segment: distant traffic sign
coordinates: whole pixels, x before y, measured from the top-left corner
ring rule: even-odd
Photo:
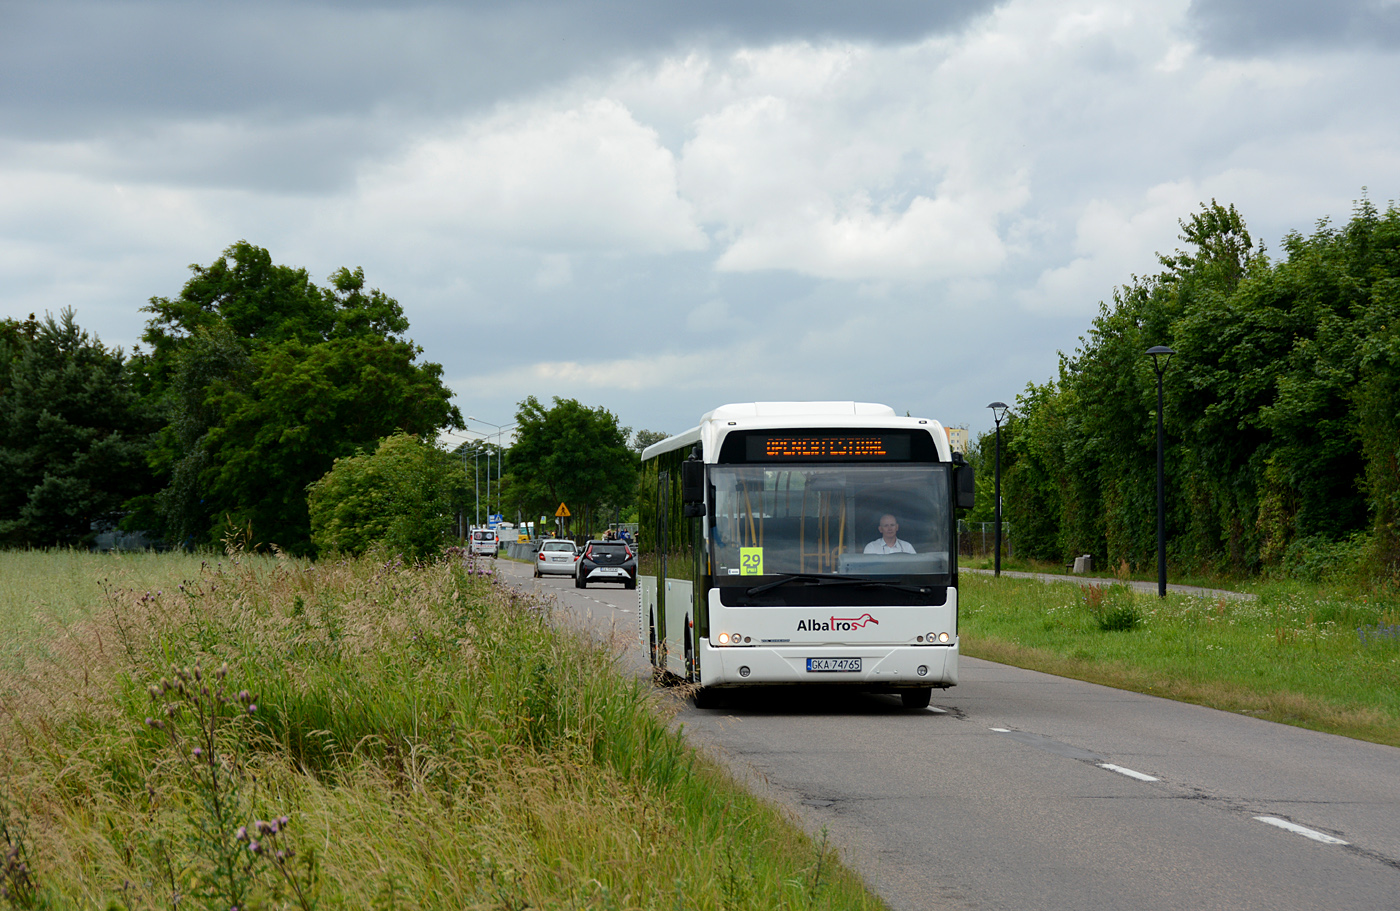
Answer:
[[[555,514],[556,517],[569,517],[571,514],[564,502],[561,502]]]

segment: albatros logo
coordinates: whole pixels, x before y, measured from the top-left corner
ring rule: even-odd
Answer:
[[[800,632],[825,631],[850,631],[864,628],[868,624],[880,624],[871,614],[866,613],[857,618],[838,618],[832,617],[826,620],[814,619],[799,620],[796,630]]]

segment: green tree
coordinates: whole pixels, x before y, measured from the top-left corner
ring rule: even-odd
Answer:
[[[1347,226],[1337,229],[1321,221],[1312,235],[1291,234],[1284,240],[1285,259],[1274,264],[1251,238],[1238,211],[1213,201],[1181,224],[1187,249],[1159,257],[1165,270],[1116,290],[1073,356],[1062,356],[1058,378],[1042,386],[1030,386],[1017,405],[1025,420],[1014,445],[1016,461],[1008,481],[1020,552],[1055,559],[1087,551],[1135,566],[1150,564],[1155,535],[1155,375],[1142,353],[1148,345],[1165,344],[1178,350],[1165,375],[1169,558],[1179,565],[1252,571],[1285,560],[1291,546],[1315,538],[1332,542],[1370,531],[1383,566],[1400,567],[1400,537],[1394,529],[1400,505],[1400,345],[1395,342],[1400,296],[1400,214],[1393,205],[1383,214],[1363,198]]]
[[[141,361],[147,389],[165,410],[169,420],[151,459],[167,483],[155,503],[173,538],[189,544],[216,543],[229,528],[251,536],[252,542],[275,543],[292,552],[308,552],[311,546],[305,487],[329,471],[336,458],[349,456],[398,431],[422,437],[442,428],[464,426],[436,364],[416,361],[423,350],[402,337],[409,325],[398,303],[377,290],[366,290],[363,270],[340,269],[331,276],[329,288],[316,287],[302,270],[274,264],[268,251],[239,241],[210,266],[191,266],[192,276],[176,299],[153,298],[146,310],[152,314],[144,337],[152,349]]]
[[[1392,209],[1378,229],[1380,245],[1389,253],[1384,275],[1371,286],[1371,301],[1359,325],[1360,344],[1358,382],[1352,393],[1357,432],[1365,465],[1365,489],[1373,522],[1376,569],[1392,578],[1400,576],[1400,261],[1400,215]]]
[[[516,416],[516,441],[510,450],[509,483],[515,500],[526,515],[553,515],[559,503],[566,503],[576,520],[575,528],[588,532],[594,516],[628,507],[634,493],[639,460],[637,452],[628,446],[629,429],[619,425],[616,416],[602,407],[589,408],[572,399],[553,398],[553,406],[547,409],[532,395],[520,403]]]
[[[1228,548],[1231,564],[1242,568],[1280,560],[1292,540],[1320,535],[1333,541],[1363,529],[1379,502],[1367,499],[1363,477],[1374,477],[1366,464],[1380,451],[1367,444],[1363,426],[1379,431],[1370,438],[1383,449],[1387,434],[1383,405],[1373,413],[1360,406],[1381,389],[1394,369],[1366,356],[1384,332],[1387,293],[1397,277],[1395,210],[1382,217],[1368,201],[1361,200],[1349,225],[1336,231],[1324,219],[1309,238],[1295,232],[1284,239],[1287,258],[1276,265],[1254,256],[1244,278],[1231,290],[1197,302],[1175,326],[1184,351],[1190,350],[1178,411],[1190,417],[1192,436],[1199,441],[1202,465],[1213,469],[1196,488],[1207,491],[1221,518],[1220,546]]]
[[[1226,208],[1213,199],[1209,205],[1202,204],[1201,210],[1188,220],[1178,222],[1184,232],[1178,237],[1193,248],[1187,252],[1179,249],[1172,255],[1158,255],[1159,261],[1178,279],[1194,278],[1202,288],[1212,292],[1230,294],[1245,277],[1251,264],[1263,254],[1263,246],[1255,244],[1241,216],[1232,204]]]
[[[968,511],[963,519],[970,523],[995,522],[997,447],[997,436],[994,428],[976,435],[969,444],[966,458],[975,470],[976,495],[974,508]],[[1001,423],[1000,436],[1000,458],[1001,492],[1003,500],[1003,521],[1009,524],[1013,519],[1008,494],[1008,478],[1016,463],[1017,451],[1015,444],[1019,434],[1020,415],[1008,410]]]
[[[669,434],[661,432],[642,429],[635,432],[630,445],[632,449],[640,455],[647,447],[668,438]]]
[[[166,421],[149,456],[153,468],[167,481],[164,489],[136,504],[163,528],[169,541],[191,544],[206,540],[211,526],[212,502],[208,498],[208,473],[211,465],[207,437],[220,419],[216,404],[232,392],[248,390],[258,373],[248,352],[226,325],[213,324],[197,328],[172,356],[173,366],[164,394]]]
[[[969,523],[989,522],[994,520],[994,503],[996,440],[995,429],[978,434],[970,440],[965,457],[974,468],[976,494],[974,507],[962,517]],[[1003,422],[1001,441],[1002,445],[1001,464],[1004,481],[1006,471],[1009,467],[1009,453],[1006,448],[1009,441],[1008,422]]]
[[[72,309],[65,309],[57,319],[0,322],[0,541],[19,546],[79,545],[91,539],[93,523],[115,522],[126,500],[151,489],[154,480],[145,460],[154,424],[136,393],[121,349],[109,349],[78,327]]]
[[[1012,437],[1004,443],[1003,487],[1004,515],[1011,517],[1015,546],[1019,555],[1058,563],[1069,551],[1062,545],[1060,532],[1064,510],[1062,494],[1066,475],[1066,422],[1061,392],[1053,382],[1042,385],[1029,384],[1017,400],[1018,419]]]
[[[359,554],[378,547],[414,560],[430,556],[450,539],[457,512],[465,501],[467,489],[460,459],[407,434],[395,434],[383,440],[373,452],[337,459],[331,471],[308,487],[308,501],[313,543],[320,554],[336,552]]]

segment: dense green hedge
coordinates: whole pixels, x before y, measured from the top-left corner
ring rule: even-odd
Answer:
[[[1020,554],[1055,561],[1090,552],[1111,566],[1147,567],[1155,558],[1155,436],[1156,378],[1146,348],[1163,344],[1178,351],[1164,372],[1170,556],[1178,566],[1247,573],[1296,561],[1313,564],[1322,542],[1355,542],[1344,550],[1373,572],[1392,576],[1400,565],[1400,543],[1395,524],[1400,508],[1400,213],[1393,203],[1383,213],[1364,198],[1343,228],[1321,221],[1309,237],[1294,232],[1283,240],[1283,258],[1273,259],[1250,236],[1237,210],[1213,202],[1182,224],[1187,249],[1160,258],[1164,271],[1117,288],[1072,355],[1062,355],[1059,375],[1020,394],[1010,426],[1003,425],[1003,486]],[[990,452],[990,434],[980,444]]]

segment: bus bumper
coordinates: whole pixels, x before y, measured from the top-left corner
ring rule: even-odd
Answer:
[[[946,688],[958,683],[958,644],[917,646],[847,646],[715,647],[703,638],[700,642],[700,684],[706,687],[773,685],[850,685],[866,689],[904,689],[922,687]],[[861,658],[860,671],[808,671],[808,658]]]

